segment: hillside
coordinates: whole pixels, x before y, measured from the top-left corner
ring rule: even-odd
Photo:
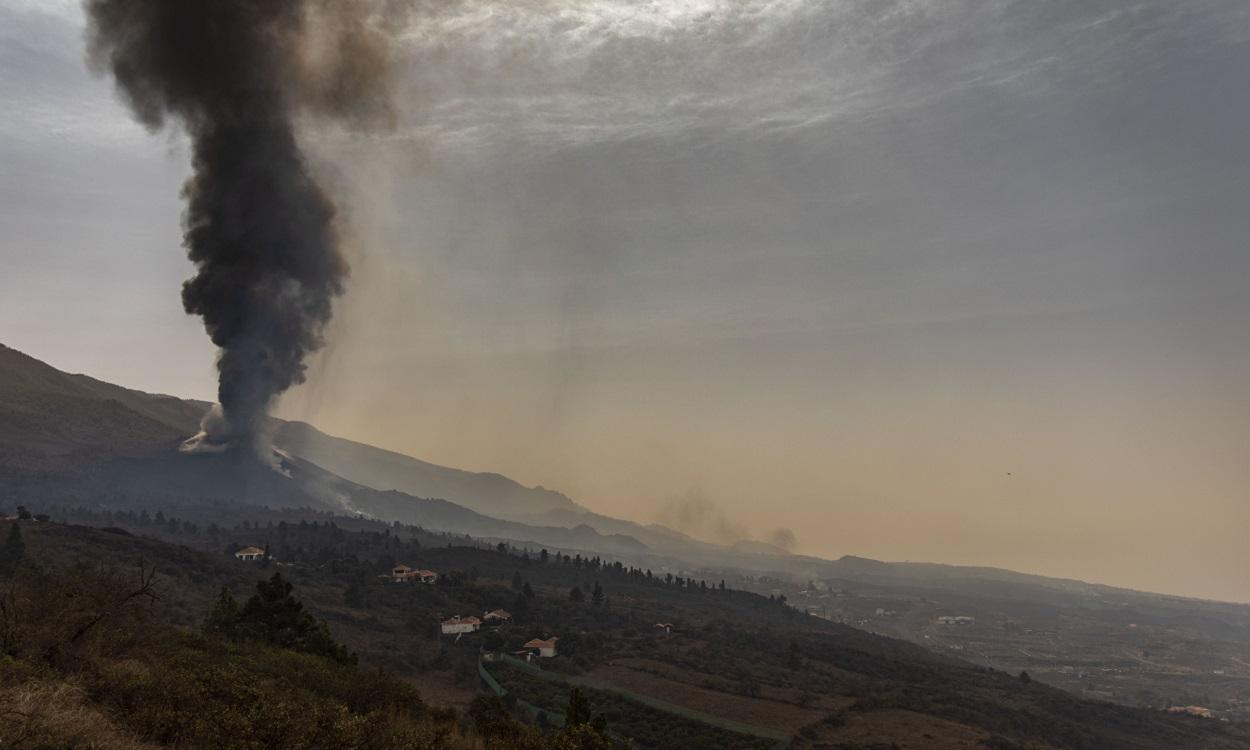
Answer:
[[[303,422],[281,421],[273,439],[276,447],[313,463],[352,482],[378,490],[396,490],[413,496],[441,498],[478,512],[510,520],[522,520],[553,510],[582,510],[564,494],[541,488],[528,488],[500,474],[470,472],[431,464],[405,455],[325,434]]]
[[[528,489],[503,478],[448,469],[318,433],[308,425],[274,422],[288,454],[275,460],[278,466],[237,456],[185,456],[175,448],[194,428],[205,404],[130,390],[79,375],[66,374],[11,349],[0,348],[0,508],[25,504],[97,507],[115,510],[183,512],[191,507],[250,505],[356,514],[536,549],[543,546],[573,555],[601,555],[656,572],[729,580],[734,586],[767,594],[785,594],[791,604],[817,615],[950,652],[987,666],[1030,674],[1071,691],[1134,706],[1205,705],[1228,717],[1250,717],[1250,668],[1242,658],[1250,643],[1250,606],[1155,595],[989,568],[885,562],[850,556],[834,560],[787,554],[771,546],[753,543],[731,548],[701,542],[661,527],[649,527],[587,511],[557,493]],[[362,477],[366,468],[383,466],[396,481],[426,477],[448,490],[496,492],[474,507],[508,506],[510,514],[488,514],[435,495],[423,497],[351,480],[292,450],[299,440],[322,460]],[[978,625],[951,631],[936,624],[942,615],[975,615]],[[351,460],[335,458],[340,448]]]
[[[203,406],[194,402],[130,390],[84,376],[64,373],[0,343],[0,472],[78,471],[82,466],[111,458],[139,456],[176,447],[197,425]]]
[[[110,524],[112,532],[54,523],[23,523],[29,558],[49,571],[84,564],[125,570],[140,558],[157,567],[161,597],[154,614],[172,626],[196,627],[223,584],[242,597],[256,580],[281,570],[316,616],[328,620],[331,634],[359,654],[363,664],[382,666],[422,689],[428,700],[465,706],[479,689],[476,662],[480,649],[509,651],[530,637],[558,635],[561,655],[542,664],[543,683],[499,665],[487,668],[511,691],[556,710],[567,704],[569,678],[588,688],[592,706],[610,712],[608,728],[633,733],[644,747],[706,747],[718,730],[692,717],[705,716],[793,736],[793,747],[1032,748],[1240,748],[1250,741],[1244,726],[1082,700],[1032,681],[933,654],[924,648],[800,614],[765,597],[589,560],[537,556],[370,521],[249,508],[187,510],[195,518],[216,517],[213,527],[199,521],[80,512],[75,518]],[[457,639],[437,637],[435,624],[450,615],[474,613],[505,606],[514,615],[511,623]],[[683,712],[653,719],[671,724],[673,734],[655,740],[633,717],[652,710],[627,696],[647,696]],[[377,578],[397,561],[440,571],[440,585],[396,584]],[[234,561],[223,551],[247,542],[267,542],[277,561],[269,567]],[[574,586],[586,592],[599,584],[604,601],[570,601]],[[656,633],[653,622],[673,622],[672,634]]]

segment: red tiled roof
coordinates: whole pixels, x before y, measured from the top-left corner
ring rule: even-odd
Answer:
[[[454,617],[442,622],[443,625],[464,624],[480,624],[481,621],[476,617],[471,616],[467,617]]]

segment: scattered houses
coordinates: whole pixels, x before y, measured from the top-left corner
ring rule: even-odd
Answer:
[[[541,658],[552,658],[557,655],[556,644],[558,637],[552,637],[546,640],[534,638],[524,644],[523,648],[531,652],[537,652],[537,656]]]
[[[394,567],[391,572],[391,578],[393,582],[400,583],[414,581],[426,584],[433,584],[437,580],[438,574],[434,571],[422,569],[414,569],[402,564]]]
[[[967,616],[939,616],[937,619],[937,624],[942,625],[970,625],[975,624],[975,617]]]
[[[234,553],[235,558],[239,560],[248,561],[262,560],[265,556],[265,550],[254,546],[249,546],[241,549]]]
[[[481,625],[481,620],[476,617],[461,617],[457,615],[441,623],[441,633],[445,635],[458,635],[475,632],[479,630]]]

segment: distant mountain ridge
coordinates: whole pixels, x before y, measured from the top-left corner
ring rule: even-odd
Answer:
[[[159,507],[197,504],[206,500],[283,507],[309,507],[360,514],[484,538],[504,538],[542,546],[630,555],[648,549],[644,543],[624,533],[603,533],[586,523],[529,525],[508,517],[539,516],[550,509],[586,512],[560,493],[525,487],[501,475],[472,473],[441,467],[387,451],[325,435],[306,424],[274,420],[278,447],[288,454],[278,471],[249,454],[185,455],[176,450],[184,439],[195,432],[207,403],[131,390],[85,376],[66,373],[13,349],[0,345],[0,501],[21,502],[46,496],[91,505],[103,503]],[[413,492],[357,482],[321,465],[322,461],[359,477],[359,467],[398,465],[403,470],[390,473]],[[466,501],[463,505],[442,495]]]
[[[730,547],[703,542],[662,526],[641,524],[592,512],[558,491],[526,487],[502,475],[443,467],[387,450],[328,435],[305,423],[273,420],[276,446],[289,455],[290,478],[259,464],[224,469],[221,462],[177,453],[177,445],[196,431],[207,403],[132,390],[83,375],[68,374],[0,343],[0,503],[32,496],[102,503],[126,494],[137,504],[186,503],[215,498],[280,507],[318,507],[425,525],[432,529],[620,555],[648,555],[648,564],[682,570],[709,568],[804,580],[843,579],[916,590],[978,593],[1015,597],[1090,597],[1113,591],[1132,596],[1140,592],[995,568],[881,561],[849,556],[834,560],[791,554],[768,543],[744,542]]]

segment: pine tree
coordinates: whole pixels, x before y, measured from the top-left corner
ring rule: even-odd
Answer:
[[[565,717],[565,726],[567,727],[590,723],[592,718],[590,702],[579,688],[574,687],[571,691]]]
[[[592,594],[592,603],[594,606],[598,606],[602,605],[604,598],[604,591],[599,582],[596,580]]]
[[[582,591],[578,587],[574,587],[570,592],[569,597],[571,601],[576,603],[580,603],[584,601],[584,595]]]
[[[215,603],[209,613],[204,625],[204,630],[209,633],[214,633],[224,635],[230,635],[239,618],[239,607],[238,603],[231,594],[228,588],[223,586]]]
[[[523,586],[523,581],[521,575],[519,571],[515,571],[512,579],[511,586],[513,590],[521,590]]]
[[[355,663],[357,657],[332,639],[325,623],[316,619],[303,609],[303,604],[292,595],[292,584],[281,577],[280,573],[275,573],[271,578],[257,582],[257,591],[239,611],[236,623],[230,630],[232,636],[265,641],[294,650],[321,655],[342,663]]]

